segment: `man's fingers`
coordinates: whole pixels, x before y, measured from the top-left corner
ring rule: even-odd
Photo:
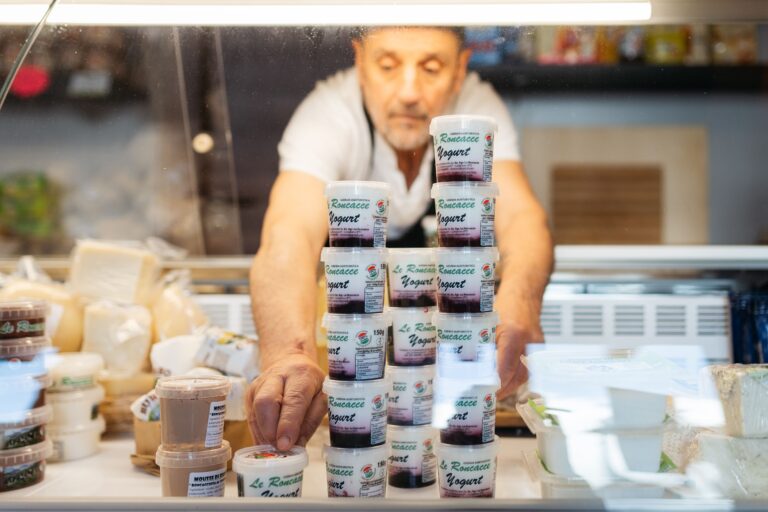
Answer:
[[[302,445],[306,444],[320,424],[327,411],[327,403],[325,397],[322,393],[317,393],[313,399],[306,414],[304,422],[301,428],[297,444]]]
[[[257,420],[257,414],[254,407],[254,399],[263,381],[257,378],[249,386],[245,397],[246,404],[247,420],[252,436],[257,443],[263,440],[263,436],[261,435]]]
[[[301,425],[305,420],[305,416],[316,394],[318,394],[321,383],[317,377],[308,368],[300,373],[289,375],[286,379],[284,388],[282,408],[277,428],[276,443],[277,450],[287,450],[295,444],[299,436]]]
[[[281,405],[283,403],[284,383],[283,377],[278,375],[268,375],[264,379],[260,387],[254,396],[253,403],[253,413],[261,438],[260,442],[274,443],[275,441],[278,423],[280,417]]]

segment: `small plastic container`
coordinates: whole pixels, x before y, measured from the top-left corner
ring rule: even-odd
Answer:
[[[96,454],[99,450],[99,445],[101,437],[106,428],[104,419],[100,416],[93,420],[81,425],[51,426],[48,428],[51,440],[53,441],[54,449],[53,453],[49,460],[52,462],[61,462],[82,459]]]
[[[433,185],[431,195],[435,202],[438,230],[438,242],[440,247],[495,247],[495,202],[499,192],[498,186],[493,183],[461,182],[453,183],[437,183]]]
[[[326,464],[326,469],[328,492],[328,497],[384,498],[386,494],[387,462],[387,446],[380,446],[365,448],[343,448],[324,446],[324,453]]]
[[[388,281],[389,303],[391,307],[411,308],[436,306],[436,299],[437,279],[433,253],[433,249],[427,248],[388,249]]]
[[[421,426],[409,427],[389,425],[388,430],[389,450],[388,479],[389,485],[400,488],[418,488],[425,487],[435,484],[437,477],[437,461],[434,451],[436,432],[431,426]]]
[[[492,442],[494,438],[496,415],[496,392],[499,387],[498,375],[482,377],[474,374],[470,380],[471,373],[467,373],[467,379],[453,379],[441,378],[435,379],[435,396],[433,410],[433,426],[440,429],[440,439],[442,443],[456,445],[478,445]]]
[[[445,313],[481,313],[493,311],[494,303],[495,267],[500,257],[497,248],[439,248],[434,250],[438,276],[438,287],[437,296],[439,311]]]
[[[456,314],[444,313],[436,313],[433,318],[437,336],[439,365],[448,365],[466,362],[485,362],[495,366],[496,349],[495,336],[499,318],[496,312],[479,314],[463,313]]]
[[[42,374],[28,374],[16,375],[8,377],[0,377],[0,414],[5,415],[13,415],[29,409],[35,409],[46,405],[46,390],[50,386],[51,380],[47,373]]]
[[[499,447],[498,437],[494,436],[490,443],[479,445],[456,446],[444,443],[439,443],[437,453],[438,460],[439,486],[440,498],[493,498],[495,494],[495,485],[497,458]]]
[[[496,121],[492,117],[468,115],[448,115],[433,118],[430,124],[430,133],[433,138],[433,144],[435,155],[436,177],[438,182],[459,181],[480,181],[491,182],[492,176],[494,138],[498,129]]]
[[[423,425],[429,425],[432,420],[433,396],[433,383],[435,371],[434,365],[418,367],[389,367],[386,372],[391,385],[388,401],[388,409],[387,420],[390,425],[410,426]]]
[[[385,249],[333,248],[323,248],[321,252],[321,260],[324,265],[326,281],[327,307],[329,313],[343,314],[360,313],[366,314],[383,312],[386,275],[386,264],[387,254]]]
[[[49,393],[47,400],[49,404],[53,407],[53,418],[51,422],[51,426],[65,427],[73,427],[86,424],[97,419],[99,412],[99,405],[105,397],[104,389],[100,386],[92,387],[73,391],[54,393]]]
[[[328,397],[328,407],[330,438],[332,446],[346,448],[361,448],[381,445],[386,442],[387,404],[389,381],[384,379],[362,382],[356,382],[334,381],[326,378],[323,385],[323,391]]]
[[[232,466],[233,470],[237,475],[238,491],[238,497],[301,497],[302,491],[303,472],[308,464],[308,455],[304,448],[296,446],[287,451],[279,451],[270,445],[260,445],[240,449],[235,453]]]
[[[156,385],[155,392],[160,400],[161,416],[161,437],[164,450],[171,451],[192,451],[218,448],[222,445],[226,407],[226,399],[231,387],[229,380],[222,376],[197,377],[191,376],[180,376],[160,379]]]
[[[169,451],[162,445],[158,448],[155,459],[160,469],[162,492],[163,497],[223,497],[227,470],[227,463],[231,457],[231,449],[228,441],[223,441],[221,446],[213,449],[198,451]]]
[[[28,487],[41,482],[44,478],[46,466],[46,459],[52,454],[52,443],[48,440],[41,443],[14,450],[0,452],[0,492],[11,491]]]
[[[36,337],[41,337],[45,335],[45,323],[48,307],[46,302],[37,300],[2,300],[0,303],[0,340],[19,338]]]
[[[325,193],[329,214],[329,246],[334,247],[369,247],[384,248],[386,244],[389,200],[391,193],[391,187],[387,183],[367,181],[336,181],[328,184],[325,189]]]
[[[5,362],[33,362],[47,351],[51,346],[50,338],[43,336],[38,337],[14,338],[0,340],[0,363]]]
[[[46,425],[50,420],[52,415],[51,406],[44,406],[34,409],[25,411],[15,414],[0,415],[0,451],[9,450],[13,450],[42,443],[46,440]]]
[[[389,312],[392,319],[392,327],[388,345],[388,361],[391,366],[420,366],[431,365],[435,363],[437,346],[436,337],[436,329],[432,322],[435,308],[389,308]]]
[[[66,392],[91,388],[97,385],[99,373],[104,369],[104,361],[100,354],[81,352],[79,353],[63,353],[52,355],[48,364],[49,368],[49,373],[52,379],[52,383],[49,392]]]
[[[331,314],[325,314],[322,320],[322,326],[326,329],[327,337],[328,370],[330,378],[334,380],[360,381],[380,379],[384,376],[386,346],[388,333],[391,322],[389,315],[385,314],[351,314],[347,315]]]

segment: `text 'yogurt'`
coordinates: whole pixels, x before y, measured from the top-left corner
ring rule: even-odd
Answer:
[[[492,178],[494,136],[497,130],[497,124],[493,118],[482,116],[460,115],[437,116],[430,122],[430,132],[432,136],[435,156],[436,176],[438,182],[461,181],[481,181],[490,182]]]
[[[327,306],[330,313],[346,314],[357,313],[379,313],[383,311],[386,274],[386,251],[381,249],[331,248],[323,248],[321,252],[321,260],[324,266],[326,280]]]
[[[494,303],[495,269],[499,257],[498,250],[494,248],[466,248],[458,249],[440,248],[435,250],[435,256],[438,278],[438,289],[437,293],[438,305],[441,312],[454,313],[479,313],[492,311]]]
[[[435,308],[390,308],[389,312],[392,319],[392,324],[389,337],[388,362],[391,366],[421,366],[434,364],[436,357],[436,330],[432,321]]]
[[[382,248],[386,246],[386,242],[390,186],[381,182],[351,181],[340,181],[330,183],[326,186],[325,193],[328,209],[329,233],[329,243],[331,247],[373,247]]]
[[[323,386],[323,390],[328,397],[328,407],[329,425],[331,444],[335,447],[353,448],[377,446],[386,443],[387,402],[389,383],[386,379],[363,382],[349,382],[326,379]]]

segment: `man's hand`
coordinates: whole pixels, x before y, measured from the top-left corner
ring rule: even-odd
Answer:
[[[295,444],[304,445],[317,428],[326,412],[326,401],[322,389],[324,373],[314,360],[305,354],[291,354],[282,358],[270,366],[250,385],[246,399],[250,429],[257,444],[271,444],[279,450],[288,450]]]
[[[498,368],[502,385],[497,393],[497,398],[502,399],[514,394],[517,390],[528,378],[527,370],[520,360],[520,356],[526,354],[526,345],[530,343],[538,343],[543,342],[544,338],[537,318],[506,321],[502,318],[501,322],[497,329],[496,335]]]

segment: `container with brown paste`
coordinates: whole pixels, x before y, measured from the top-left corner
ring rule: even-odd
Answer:
[[[0,302],[0,339],[8,339],[44,336],[46,315],[48,308],[46,302],[37,300],[5,300]]]
[[[224,495],[225,484],[227,469],[227,463],[231,457],[231,449],[228,441],[223,441],[222,446],[218,448],[206,450],[181,452],[168,450],[162,445],[158,448],[155,459],[160,469],[162,493],[163,497],[220,497]]]

